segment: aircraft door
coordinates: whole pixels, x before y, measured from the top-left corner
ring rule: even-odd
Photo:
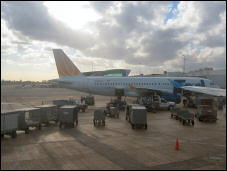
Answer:
[[[115,97],[116,95],[118,99],[121,99],[121,96],[124,96],[124,89],[122,88],[115,88]]]

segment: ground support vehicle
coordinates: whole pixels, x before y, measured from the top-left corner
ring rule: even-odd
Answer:
[[[198,105],[207,105],[212,106],[213,104],[213,99],[211,98],[195,98],[197,99],[193,99],[194,106],[196,109]]]
[[[110,101],[112,102],[106,103],[106,108],[104,110],[105,115],[110,114],[110,107],[117,107],[117,103],[114,101]]]
[[[74,124],[75,120],[77,125],[78,123],[78,113],[77,106],[75,105],[67,105],[60,107],[59,114],[59,126],[61,129],[62,125],[71,125],[73,129],[74,128]]]
[[[153,111],[155,113],[157,109],[167,109],[169,110],[175,106],[175,102],[170,102],[170,101],[168,102],[164,99],[157,95],[151,95],[153,96],[149,96],[141,97],[137,98],[137,103],[145,107],[146,107],[147,111]]]
[[[181,123],[181,120],[184,126],[186,122],[191,123],[193,126],[194,124],[194,114],[189,112],[188,110],[181,110],[178,112],[182,113],[178,115],[180,116],[178,116]]]
[[[171,110],[171,117],[176,117],[177,120],[178,116],[177,112],[182,109],[179,108],[171,108],[170,112]]]
[[[101,110],[95,110],[94,112],[94,116],[93,120],[94,126],[97,124],[103,124],[105,127],[105,115],[103,111]]]
[[[83,103],[79,103],[79,101],[74,99],[69,99],[68,104],[69,105],[77,105],[78,109],[77,107],[79,113],[80,110],[82,110],[84,113],[85,111],[88,107],[88,105]]]
[[[109,116],[119,117],[119,112],[120,114],[119,109],[120,108],[115,107],[110,107],[110,112]]]
[[[24,130],[27,135],[30,131],[29,128],[32,127],[32,128],[37,126],[40,131],[42,127],[41,118],[41,109],[37,108],[24,108],[22,109],[18,109],[19,114],[18,117],[18,130]]]
[[[131,104],[127,104],[125,108],[126,121],[127,120],[128,120],[130,124],[130,116],[132,108],[132,106],[142,106],[138,104],[133,104],[135,103]]]
[[[147,111],[145,107],[143,106],[132,106],[131,110],[132,109],[131,111],[130,109],[131,114],[130,115],[130,120],[132,128],[133,130],[135,126],[144,126],[146,130],[147,128]]]
[[[59,108],[65,105],[68,105],[68,100],[53,100],[53,105],[57,105],[59,111]]]
[[[94,105],[95,103],[94,96],[90,94],[89,95],[85,95],[81,96],[81,102],[82,104],[84,100],[85,102],[85,104],[90,105]]]
[[[189,112],[188,110],[177,110],[176,114],[177,112],[176,116],[176,120],[178,120],[179,119],[181,123],[182,119],[181,120],[182,116],[182,115]]]
[[[195,113],[195,117],[199,118],[199,121],[207,120],[212,121],[216,121],[217,119],[217,110],[215,109],[212,108],[214,107],[207,105],[198,105]]]
[[[57,124],[58,120],[57,107],[56,105],[43,105],[39,106],[36,106],[36,108],[40,108],[41,110],[41,123],[43,124],[47,124],[45,125],[50,126],[50,121],[55,121]]]
[[[17,132],[16,132],[18,129],[18,111],[14,110],[10,111],[1,111],[1,137],[2,137],[6,134],[8,134],[12,136],[12,138],[16,138],[17,136]]]

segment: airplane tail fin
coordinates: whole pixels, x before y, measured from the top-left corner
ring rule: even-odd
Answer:
[[[53,49],[54,56],[58,72],[60,78],[73,77],[71,76],[76,77],[74,76],[81,77],[85,77],[73,63],[63,51],[62,49]]]

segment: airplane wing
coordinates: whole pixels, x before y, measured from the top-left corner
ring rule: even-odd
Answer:
[[[137,93],[141,96],[147,96],[152,95],[156,93],[158,95],[162,95],[172,93],[174,93],[169,91],[171,90],[165,89],[159,89],[143,88],[137,88],[129,84],[131,91],[136,90]]]
[[[226,97],[226,89],[214,88],[208,87],[192,86],[183,86],[179,88],[182,88],[180,89],[186,90],[191,92],[195,92],[199,93],[206,94],[214,96],[219,96]]]

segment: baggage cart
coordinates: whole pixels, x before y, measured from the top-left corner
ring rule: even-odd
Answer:
[[[27,135],[30,131],[29,128],[32,127],[32,128],[37,126],[40,131],[42,127],[41,118],[41,109],[37,108],[24,108],[22,109],[18,109],[19,114],[18,119],[18,130],[23,130]]]
[[[190,113],[189,112],[188,110],[177,110],[176,115],[176,119],[177,121],[179,117],[180,120],[181,122],[182,115],[186,113]]]
[[[58,108],[59,111],[59,108],[63,106],[68,105],[68,100],[54,100],[52,101],[54,106],[55,104]]]
[[[142,106],[138,104],[126,104],[125,110],[126,120],[130,121],[128,122],[131,123],[130,120],[130,116],[132,108],[132,106]]]
[[[182,120],[182,122],[184,126],[186,122],[191,123],[193,126],[194,124],[194,114],[189,112],[188,110],[181,110],[180,113],[181,111],[181,115],[179,117],[180,123]]]
[[[143,106],[132,106],[131,109],[133,109],[129,112],[131,112],[130,116],[130,120],[132,128],[133,130],[135,126],[141,126],[141,125],[145,127],[146,130],[147,128],[147,111],[145,107]]]
[[[207,120],[212,121],[216,121],[217,119],[217,110],[215,109],[212,108],[214,107],[207,105],[198,105],[196,110],[195,117],[199,118],[199,121]]]
[[[74,124],[75,120],[77,125],[78,123],[78,113],[77,106],[75,105],[67,105],[60,107],[59,116],[59,126],[61,129],[62,125],[71,125],[73,129],[74,128]]]
[[[39,106],[36,106],[36,108],[40,108],[41,110],[41,123],[43,124],[47,124],[45,125],[50,126],[50,122],[53,121],[55,121],[55,123],[58,123],[58,117],[57,106],[55,105],[43,105]]]
[[[119,112],[120,114],[119,109],[120,108],[115,107],[110,107],[110,112],[109,116],[119,117]]]
[[[170,109],[171,113],[171,117],[176,117],[177,120],[178,117],[177,112],[182,109],[178,108],[172,108]]]
[[[85,102],[85,104],[90,105],[94,105],[95,103],[94,96],[90,94],[89,95],[85,95],[81,96],[81,104],[84,100]]]
[[[93,120],[94,126],[98,123],[99,124],[103,124],[105,127],[105,115],[103,111],[101,110],[95,110],[94,112],[94,116]]]
[[[195,107],[196,109],[198,105],[205,105],[212,106],[213,104],[213,99],[211,98],[197,98],[193,100]]]
[[[12,138],[16,138],[17,136],[17,132],[16,132],[18,129],[18,111],[13,110],[11,111],[1,111],[1,137],[2,137],[6,134],[8,134],[12,136]]]

